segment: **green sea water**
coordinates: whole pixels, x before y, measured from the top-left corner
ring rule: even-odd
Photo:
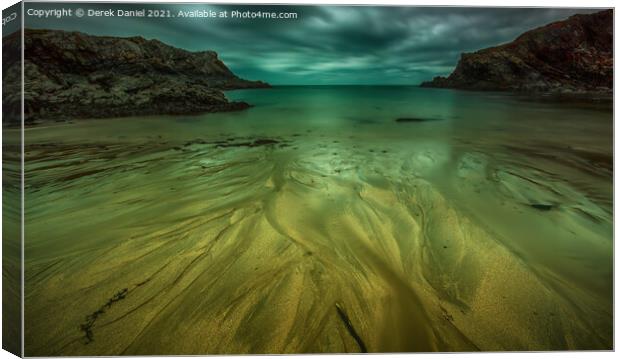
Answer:
[[[228,98],[254,105],[246,111],[186,116],[154,116],[46,123],[26,129],[25,355],[187,354],[603,349],[612,349],[613,185],[613,116],[610,102],[584,101],[398,86],[293,86],[227,92]]]

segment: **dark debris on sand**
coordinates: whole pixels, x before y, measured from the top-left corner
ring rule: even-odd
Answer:
[[[409,117],[400,117],[395,120],[396,122],[401,123],[418,123],[429,122],[440,121],[443,119],[435,118],[429,118]]]
[[[240,142],[228,141],[221,141],[215,142],[216,148],[224,147],[256,147],[265,146],[276,145],[280,144],[280,147],[284,147],[281,145],[289,145],[285,141],[268,138],[262,138],[258,139],[254,139],[253,141],[244,141]]]
[[[115,303],[123,299],[125,299],[129,291],[129,288],[124,288],[116,293],[113,297],[109,299],[107,303],[102,306],[94,312],[86,316],[85,322],[80,325],[80,329],[84,334],[84,343],[88,344],[94,341],[94,335],[92,329],[97,319],[103,314]]]
[[[362,353],[366,353],[368,352],[365,344],[362,339],[358,334],[352,324],[348,316],[344,310],[340,305],[341,304],[336,303],[336,309],[339,316],[346,328],[349,333],[357,343]]]
[[[530,204],[530,207],[542,211],[549,211],[555,207],[555,205],[551,204],[544,204],[536,203],[534,204]]]
[[[193,145],[214,145],[215,148],[242,147],[276,146],[282,148],[291,146],[290,141],[280,140],[282,139],[268,138],[235,137],[230,137],[223,140],[211,141],[207,141],[201,138],[185,142],[182,147],[178,146],[173,147],[174,150],[180,151]]]

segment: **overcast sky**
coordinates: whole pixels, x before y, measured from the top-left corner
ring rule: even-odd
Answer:
[[[203,18],[185,19],[77,17],[38,19],[31,16],[26,17],[26,27],[74,30],[96,35],[127,36],[142,36],[149,39],[158,39],[170,45],[190,50],[215,50],[233,72],[247,79],[267,81],[272,84],[418,84],[437,75],[447,75],[452,71],[462,52],[469,52],[511,41],[525,31],[555,21],[564,19],[575,13],[591,13],[599,10],[578,9],[512,8],[496,8],[331,6],[172,5],[119,4],[75,5],[64,3],[61,7],[77,9],[111,8],[116,9],[148,8],[169,9],[176,15],[179,10],[254,11],[296,12],[299,18],[291,20]],[[26,3],[26,8],[51,9],[59,6],[42,3]]]

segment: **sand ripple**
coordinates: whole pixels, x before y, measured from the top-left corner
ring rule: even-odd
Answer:
[[[502,350],[609,349],[612,343],[611,258],[612,219],[604,190],[580,188],[567,171],[579,171],[584,180],[593,174],[566,164],[561,168],[542,167],[532,154],[507,155],[461,150],[423,141],[397,149],[355,147],[340,141],[312,142],[293,136],[287,138],[198,140],[182,144],[154,141],[139,145],[124,143],[33,145],[28,148],[27,232],[26,355],[196,354]],[[602,167],[593,168],[601,183],[612,183]]]

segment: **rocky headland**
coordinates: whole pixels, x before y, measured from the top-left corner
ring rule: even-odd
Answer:
[[[239,78],[219,59],[217,53],[210,51],[192,52],[167,45],[157,40],[150,40],[140,37],[123,38],[103,36],[93,36],[78,32],[26,29],[25,34],[24,89],[25,123],[32,123],[48,120],[166,114],[192,114],[211,112],[240,110],[251,106],[244,102],[230,102],[224,95],[223,90],[270,87],[266,83],[259,81],[250,81]],[[20,76],[20,58],[8,58],[3,62],[6,84],[19,85],[20,81],[10,81],[10,77]],[[3,38],[3,53],[9,53],[20,45],[20,33],[18,32]],[[9,113],[20,114],[20,96],[13,96],[4,104]],[[15,88],[8,91],[19,95],[19,88]]]
[[[613,86],[613,10],[605,10],[594,14],[574,15],[563,21],[558,21],[536,29],[526,32],[510,43],[477,51],[473,53],[463,53],[453,73],[446,77],[436,77],[431,81],[421,83],[422,87],[452,88],[459,89],[528,92],[544,92],[562,94],[611,94]]]

